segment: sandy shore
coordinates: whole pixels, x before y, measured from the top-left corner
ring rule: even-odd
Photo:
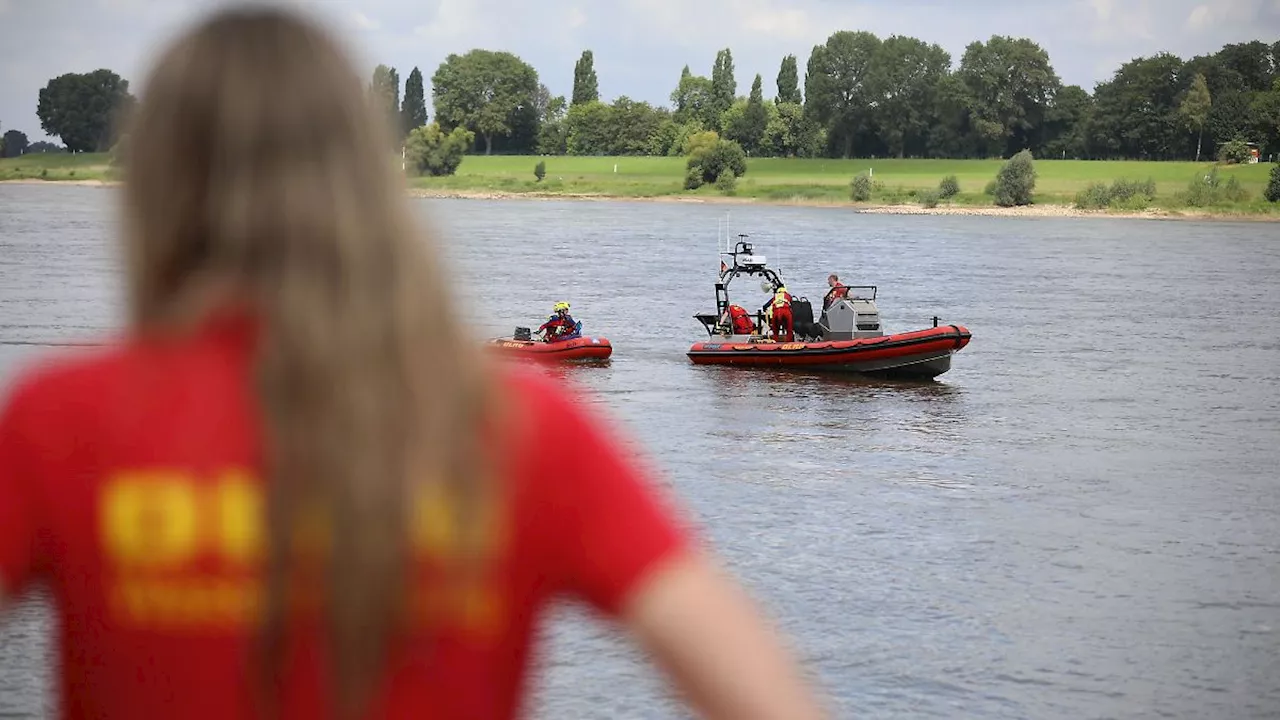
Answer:
[[[632,197],[577,193],[514,193],[487,191],[444,190],[409,188],[408,195],[418,198],[484,200],[556,200],[747,205],[795,206],[845,209],[854,213],[905,215],[978,216],[989,217],[1083,217],[1106,218],[1280,222],[1280,213],[1266,214],[1232,214],[1191,209],[1167,210],[1155,208],[1142,211],[1081,210],[1071,205],[1043,204],[1006,208],[994,206],[948,205],[926,208],[919,205],[854,204],[847,202],[801,198],[775,200],[746,197],[714,196],[679,196]],[[0,181],[0,184],[51,184],[98,187],[118,186],[118,181],[100,180],[60,180],[18,179]]]
[[[118,185],[119,181],[98,180],[94,179],[74,180],[69,179],[63,180],[47,180],[36,178],[30,178],[28,179],[16,179],[0,180],[0,184],[14,184],[25,185],[50,184],[59,185],[82,186],[105,187]]]
[[[800,198],[778,200],[746,197],[714,196],[683,196],[621,197],[601,194],[545,193],[509,193],[489,191],[464,191],[411,188],[408,193],[414,197],[440,199],[507,200],[569,200],[623,202],[647,202],[795,206],[845,209],[855,213],[906,215],[930,215],[1008,217],[1087,217],[1100,218],[1280,221],[1280,214],[1230,214],[1188,209],[1170,210],[1155,208],[1139,211],[1083,210],[1072,205],[1042,204],[1007,208],[995,206],[943,205],[931,208],[910,204],[867,204]]]

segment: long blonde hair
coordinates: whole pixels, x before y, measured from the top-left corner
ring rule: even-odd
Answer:
[[[393,626],[406,592],[408,492],[414,483],[446,483],[463,498],[474,498],[483,479],[479,433],[490,395],[480,352],[455,317],[443,271],[412,215],[388,151],[388,129],[373,110],[351,60],[322,28],[281,9],[246,7],[219,11],[169,45],[154,66],[132,120],[124,165],[125,234],[132,322],[139,328],[175,328],[191,323],[231,294],[246,299],[261,320],[256,389],[265,421],[268,558],[261,669],[268,702],[278,693],[275,676],[282,662],[291,538],[305,503],[321,506],[332,530],[327,582],[328,637],[334,670],[334,705],[339,717],[354,717],[370,699],[397,628]]]

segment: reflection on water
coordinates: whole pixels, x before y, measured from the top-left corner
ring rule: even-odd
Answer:
[[[615,352],[609,365],[541,368],[621,423],[712,544],[784,626],[844,717],[1079,718],[1083,717],[1274,718],[1280,705],[1280,573],[1276,573],[1280,516],[1280,401],[1274,325],[1280,314],[1280,247],[1261,224],[879,216],[820,209],[746,207],[733,209],[733,230],[754,233],[771,257],[781,251],[791,292],[819,298],[833,270],[848,284],[875,284],[888,333],[929,327],[933,315],[969,326],[975,338],[933,382],[875,380],[780,370],[692,366],[684,352],[706,333],[691,316],[712,306],[717,228],[724,208],[675,204],[423,201],[416,208],[444,232],[458,300],[477,337],[503,336],[567,298],[588,334],[610,338]],[[0,382],[41,344],[93,338],[119,323],[119,283],[109,251],[111,192],[80,188],[5,185],[0,196]],[[535,718],[682,716],[652,669],[600,619],[570,607],[557,614],[533,680]],[[49,667],[38,663],[50,634],[40,601],[22,606],[0,632],[0,716],[44,716]]]

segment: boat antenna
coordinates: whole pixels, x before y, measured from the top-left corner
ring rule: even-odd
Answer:
[[[721,237],[723,222],[723,218],[717,218],[717,254],[721,253],[720,252],[721,241]]]

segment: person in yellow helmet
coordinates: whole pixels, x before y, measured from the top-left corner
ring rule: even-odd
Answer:
[[[781,340],[779,330],[780,326],[785,326],[786,331],[785,336],[785,342],[793,342],[794,338],[793,319],[791,308],[792,297],[784,286],[780,285],[776,290],[771,306],[770,324],[774,341]]]
[[[554,304],[552,316],[538,328],[538,332],[545,333],[546,342],[554,342],[574,339],[580,336],[580,326],[569,313],[570,305],[567,301],[561,301]]]

